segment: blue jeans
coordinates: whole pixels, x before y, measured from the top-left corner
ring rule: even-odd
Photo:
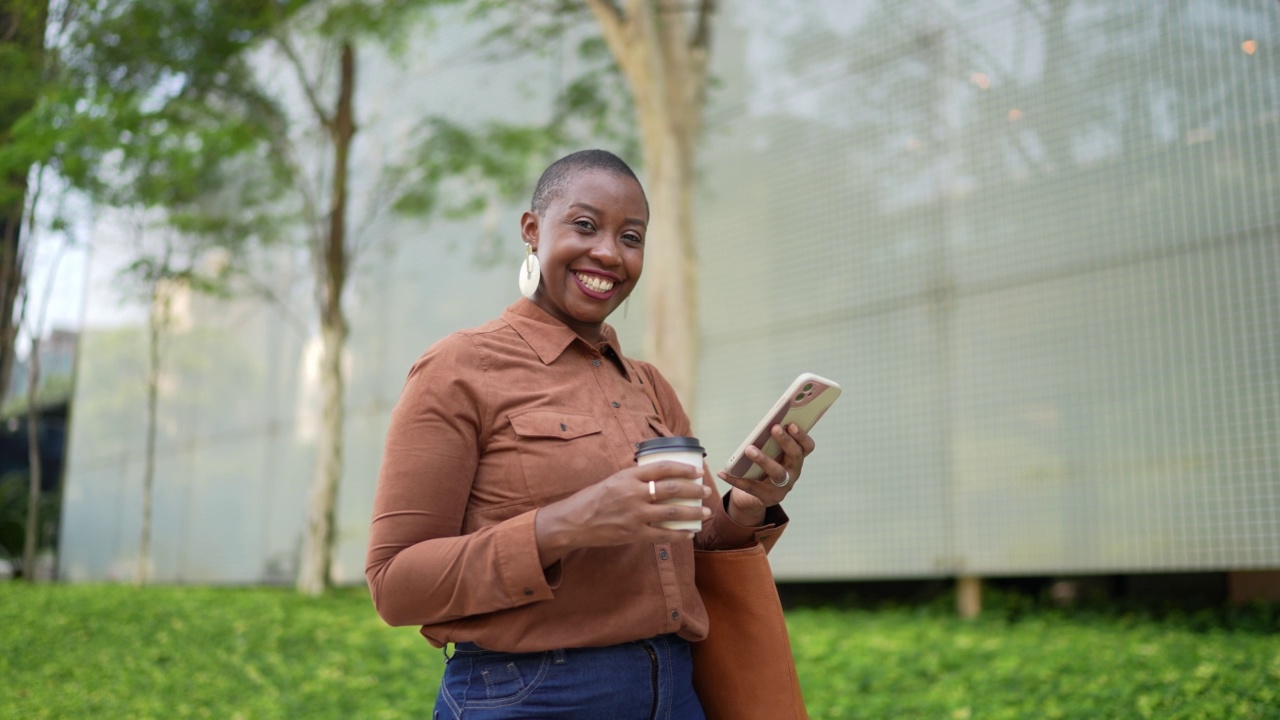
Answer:
[[[688,642],[673,634],[601,648],[580,648],[528,653],[507,653],[484,650],[471,643],[458,643],[446,666],[433,716],[437,720],[506,720],[515,718],[609,720],[706,720],[692,685],[692,667]]]

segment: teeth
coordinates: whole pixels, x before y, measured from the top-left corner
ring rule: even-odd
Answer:
[[[613,288],[614,282],[597,276],[580,273],[575,273],[575,276],[588,288],[595,292],[603,293],[607,292]]]

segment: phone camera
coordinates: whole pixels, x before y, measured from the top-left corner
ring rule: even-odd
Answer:
[[[795,398],[795,401],[798,402],[802,401],[805,397],[805,393],[801,392],[803,393],[799,393]]]
[[[803,387],[803,391],[806,393],[812,390],[813,388],[813,383],[806,383]]]

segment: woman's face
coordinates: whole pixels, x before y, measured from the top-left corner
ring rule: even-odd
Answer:
[[[642,272],[645,234],[648,220],[648,207],[640,185],[632,178],[609,170],[584,170],[573,175],[543,213],[524,212],[521,221],[523,239],[535,248],[541,267],[541,283],[532,300],[587,340],[596,342],[603,322],[631,293]]]

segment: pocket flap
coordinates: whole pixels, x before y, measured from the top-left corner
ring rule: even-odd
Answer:
[[[659,417],[651,415],[646,418],[650,429],[654,432],[656,437],[669,437],[673,434],[663,423]]]
[[[601,426],[595,418],[588,416],[574,415],[553,411],[531,411],[508,417],[515,432],[520,437],[558,438],[566,440],[602,432]]]

